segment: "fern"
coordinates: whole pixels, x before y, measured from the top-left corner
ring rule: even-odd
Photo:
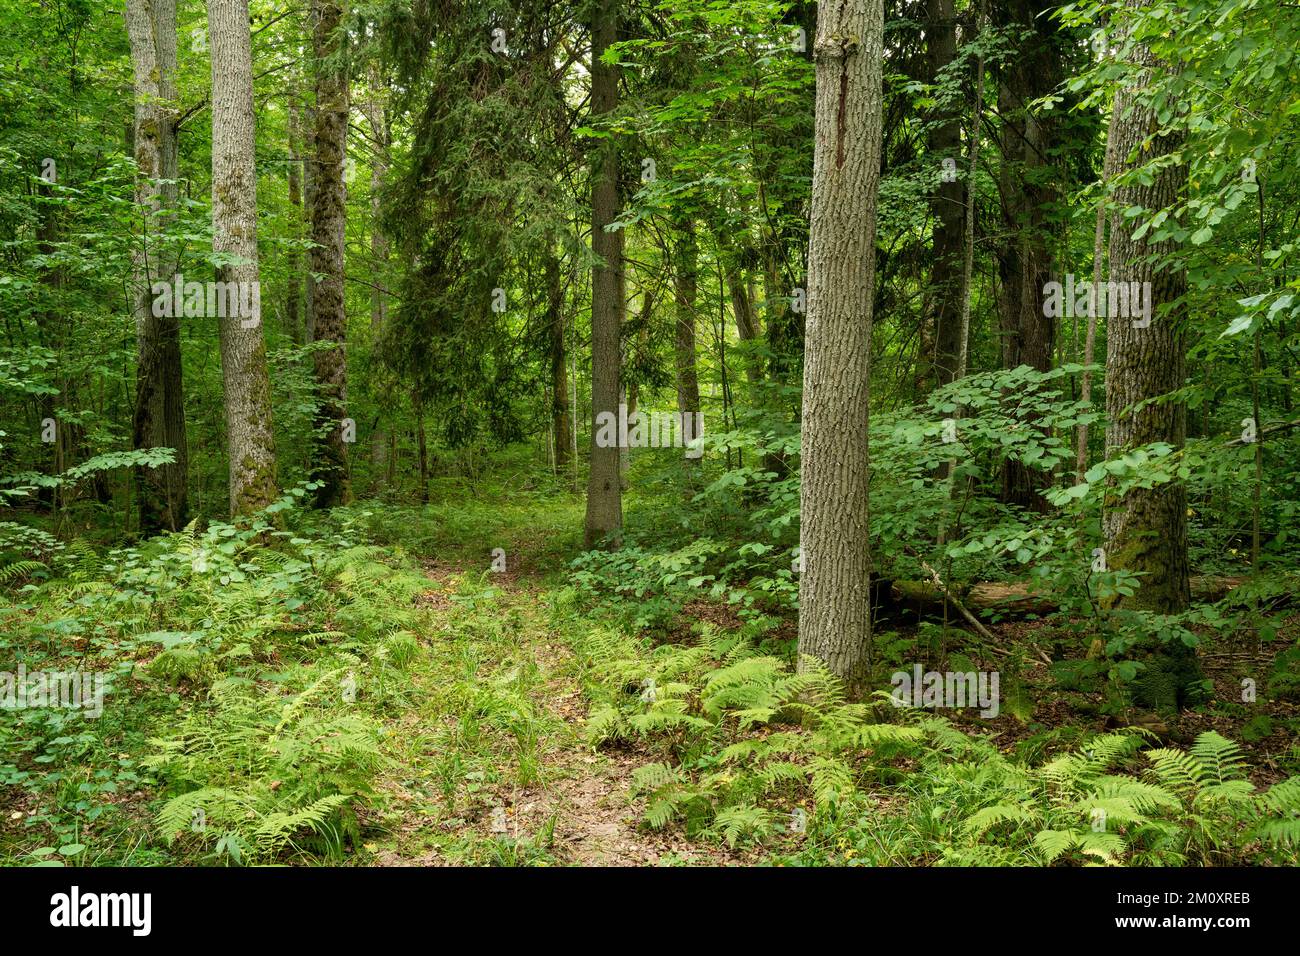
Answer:
[[[44,563],[33,560],[19,560],[0,568],[0,586],[9,585],[24,578],[31,578],[39,572],[48,572],[49,568]]]

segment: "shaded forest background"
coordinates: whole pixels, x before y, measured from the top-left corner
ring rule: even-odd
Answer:
[[[670,2],[2,0],[0,43],[0,670],[76,667],[110,673],[109,714],[93,724],[59,710],[0,712],[0,851],[8,859],[148,862],[416,858],[429,847],[470,862],[592,862],[555,849],[555,818],[512,836],[494,814],[524,803],[502,791],[586,772],[554,756],[559,726],[605,754],[648,828],[741,856],[804,863],[1293,863],[1300,822],[1295,536],[1300,532],[1296,142],[1300,16],[1279,0],[914,2]],[[470,820],[464,834],[374,847],[405,829],[384,768],[423,759],[390,751],[384,728],[426,705],[418,724],[461,720],[461,734],[436,738],[437,820]],[[1001,675],[1001,710],[899,715],[887,700],[892,674],[912,669]],[[545,716],[537,701],[552,666],[576,682],[583,712]],[[635,413],[704,427],[659,447],[635,432]],[[863,808],[886,789],[903,787],[905,810],[884,822]],[[244,311],[214,309],[210,284],[248,289]],[[623,408],[634,434],[603,443],[600,416]],[[156,836],[128,851],[123,835],[146,816]]]

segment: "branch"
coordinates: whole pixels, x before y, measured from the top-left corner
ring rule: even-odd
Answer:
[[[1264,437],[1289,430],[1295,428],[1300,427],[1300,419],[1296,419],[1289,422],[1280,423],[1269,426],[1259,431],[1256,437],[1256,441],[1261,441]],[[1226,442],[1224,447],[1229,447],[1241,445],[1249,443],[1242,438],[1237,439]]]

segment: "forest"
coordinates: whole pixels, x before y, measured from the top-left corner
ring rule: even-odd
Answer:
[[[1275,0],[0,0],[0,865],[8,867],[1295,867],[1300,849],[1300,6]]]

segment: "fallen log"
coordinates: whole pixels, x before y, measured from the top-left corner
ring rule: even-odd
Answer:
[[[1032,614],[1043,615],[1054,613],[1058,608],[1057,602],[1048,595],[1034,589],[1031,581],[979,582],[957,591],[947,602],[950,618],[963,617],[963,608],[994,612],[1013,617],[1021,617]],[[944,614],[945,592],[934,580],[924,581],[893,580],[890,586],[890,595],[895,605],[919,615]],[[1229,592],[1246,581],[1246,577],[1198,576],[1191,579],[1192,598],[1196,603],[1212,603],[1221,599]]]

